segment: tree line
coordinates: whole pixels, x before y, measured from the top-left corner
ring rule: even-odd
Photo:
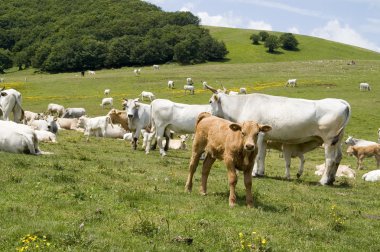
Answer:
[[[89,69],[112,68],[127,66],[156,64],[174,61],[184,64],[190,64],[222,60],[228,52],[224,43],[213,38],[207,29],[201,27],[199,18],[188,12],[165,12],[155,5],[139,0],[104,0],[82,1],[40,0],[9,0],[2,4],[0,11],[0,72],[15,65],[20,69],[31,66],[49,72],[81,71]]]
[[[299,43],[295,37],[292,33],[284,33],[279,36],[279,37],[273,34],[269,34],[268,32],[264,31],[260,31],[259,34],[255,33],[250,36],[250,39],[254,45],[259,45],[261,40],[264,44],[264,47],[268,48],[268,52],[272,53],[281,46],[284,50],[290,50],[294,51],[298,50],[298,45]]]

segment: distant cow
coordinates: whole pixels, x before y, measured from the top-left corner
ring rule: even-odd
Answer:
[[[86,110],[83,108],[66,108],[63,113],[62,118],[78,118],[84,115],[86,115]]]
[[[342,177],[355,178],[356,176],[356,172],[348,165],[339,165],[337,171],[336,176],[338,177]],[[325,163],[324,163],[320,165],[316,165],[316,168],[315,175],[322,176],[325,171]]]
[[[112,108],[113,106],[113,98],[111,97],[106,97],[108,98],[103,98],[101,103],[100,105],[104,110],[104,107],[108,105]]]
[[[55,143],[57,142],[55,134],[49,131],[41,130],[35,130],[36,135],[39,142],[50,142]]]
[[[187,79],[186,77],[186,84],[189,85],[193,85],[193,81],[192,78],[188,77]]]
[[[184,90],[186,95],[187,91],[189,91],[190,94],[194,95],[194,86],[190,85],[184,85]]]
[[[168,83],[168,88],[173,89],[174,87],[174,81],[173,80],[169,80]]]
[[[23,123],[27,125],[31,125],[29,124],[34,120],[44,119],[42,118],[44,117],[43,113],[37,113],[29,111],[24,111],[24,116]]]
[[[52,115],[58,115],[56,116],[61,117],[63,114],[65,109],[64,106],[57,104],[52,103],[48,104],[47,110],[47,114]]]
[[[350,136],[346,139],[345,144],[352,146],[363,146],[374,145],[378,143],[371,141],[369,141],[362,139],[355,138],[351,136]]]
[[[88,74],[90,75],[94,75],[93,76],[97,73],[95,71],[89,70],[88,69]]]
[[[297,79],[289,79],[286,84],[286,87],[290,86],[291,87],[296,87],[297,83],[296,85]]]
[[[380,181],[380,170],[374,170],[372,171],[371,171],[367,173],[366,173],[361,177],[366,181],[373,182]]]
[[[138,69],[134,69],[134,71],[133,71],[135,75],[135,76],[139,76],[141,71],[141,70],[139,67]]]
[[[360,83],[359,86],[360,91],[370,91],[371,89],[369,84],[367,83]]]
[[[379,169],[380,165],[380,144],[373,144],[375,145],[361,146],[349,146],[346,152],[350,155],[354,155],[357,159],[357,169],[362,169],[363,167],[363,162],[364,158],[369,157],[375,156],[375,158],[377,162],[377,169]]]
[[[87,116],[83,116],[78,119],[78,127],[82,127],[86,130],[84,130],[84,135],[87,136],[87,141],[89,140],[89,136],[93,134],[96,136],[105,136],[108,125],[113,125],[109,116],[102,116],[91,118],[85,117]]]
[[[227,167],[230,190],[229,201],[230,208],[234,206],[236,201],[235,189],[237,182],[237,170],[243,171],[244,175],[244,182],[246,190],[246,202],[249,207],[253,207],[253,199],[251,190],[252,184],[252,178],[251,174],[254,161],[257,154],[257,137],[259,132],[267,132],[271,130],[271,127],[267,125],[260,125],[253,121],[246,121],[240,124],[231,122],[227,120],[213,116],[209,113],[203,113],[199,114],[196,125],[196,131],[192,149],[192,155],[189,167],[189,173],[185,188],[189,193],[192,189],[192,180],[201,156],[204,151],[206,156],[203,162],[202,172],[201,193],[206,195],[207,191],[207,180],[212,165],[216,159],[223,160]]]
[[[159,70],[160,68],[160,66],[155,64],[154,66],[153,64],[153,70]]]
[[[72,130],[78,130],[78,118],[57,118],[57,124],[59,129]]]
[[[241,87],[239,91],[240,94],[247,94],[247,92],[246,88],[242,87]]]
[[[58,132],[58,126],[56,122],[57,120],[57,118],[49,115],[49,116],[46,117],[46,119],[33,120],[30,124],[30,126],[36,130],[40,130],[49,131],[55,134]]]
[[[229,90],[228,95],[238,95],[239,93],[235,91],[230,91]]]
[[[104,95],[108,96],[110,93],[110,89],[105,89],[104,91]]]
[[[155,95],[151,92],[146,91],[142,91],[140,95],[141,96],[141,100],[144,101],[144,98],[147,98],[151,101],[155,99]]]
[[[380,127],[378,130],[378,143],[380,143]]]

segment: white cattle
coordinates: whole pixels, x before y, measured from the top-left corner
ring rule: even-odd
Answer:
[[[123,135],[123,139],[126,141],[131,141],[132,143],[133,137],[133,133],[132,132],[128,132]]]
[[[351,136],[350,136],[346,139],[345,144],[352,146],[363,146],[376,145],[377,143],[372,141],[368,141],[363,139],[358,139]]]
[[[359,86],[360,91],[370,91],[371,89],[369,84],[367,83],[360,83]]]
[[[44,119],[42,118],[44,117],[43,113],[37,113],[29,111],[24,111],[24,116],[23,123],[27,125],[31,125],[29,124],[34,120]]]
[[[4,90],[4,86],[0,91],[0,112],[2,115],[3,120],[9,121],[10,119],[10,114],[13,113],[14,121],[16,122],[20,122],[23,120],[24,116],[24,111],[22,108],[21,104],[22,102],[22,98],[21,93],[14,89],[10,89]]]
[[[342,158],[341,143],[345,127],[349,120],[351,113],[350,105],[346,101],[339,99],[333,99],[329,98],[320,100],[310,100],[267,95],[258,93],[241,96],[231,96],[221,93],[211,87],[207,86],[213,93],[210,102],[213,114],[234,122],[242,122],[248,120],[253,120],[263,124],[271,125],[273,130],[259,138],[258,167],[254,174],[263,175],[266,149],[266,143],[263,139],[271,140],[288,144],[296,144],[314,141],[323,141],[325,149],[325,156],[327,168],[320,181],[321,184],[332,184],[335,179],[335,175],[339,164]]]
[[[372,171],[371,171],[367,173],[365,173],[362,177],[365,181],[372,182],[380,181],[380,170],[374,170]]]
[[[63,114],[65,110],[64,106],[57,104],[52,103],[48,104],[47,110],[47,114],[51,115],[55,115],[54,114],[58,116],[59,117],[61,117]]]
[[[110,89],[105,89],[104,91],[104,95],[108,96],[110,93]]]
[[[168,83],[168,88],[173,89],[174,87],[174,81],[173,80],[169,80]]]
[[[86,130],[84,130],[84,135],[87,136],[87,140],[89,140],[89,136],[94,134],[96,136],[105,136],[108,125],[109,125],[113,126],[111,120],[109,116],[100,116],[92,118],[86,117],[87,116],[82,116],[78,119],[78,123],[77,128],[82,127]]]
[[[192,78],[188,77],[187,79],[186,77],[186,84],[189,85],[193,85],[193,81]]]
[[[297,83],[296,85],[297,79],[289,79],[286,84],[286,87],[290,86],[291,87],[296,87]]]
[[[184,90],[186,95],[187,91],[191,92],[189,93],[193,95],[194,93],[194,86],[190,85],[184,85]]]
[[[241,87],[239,91],[240,94],[247,94],[247,92],[246,88],[242,87]]]
[[[49,116],[45,119],[33,120],[30,124],[31,127],[36,130],[40,130],[49,131],[55,134],[56,134],[58,130],[58,126],[56,122],[57,120],[57,118],[52,116]]]
[[[179,134],[190,134],[195,132],[195,124],[199,114],[202,112],[210,112],[210,105],[192,105],[177,103],[164,99],[156,99],[151,104],[151,111],[152,128],[154,128],[154,134],[157,138],[157,142],[160,149],[160,154],[164,156],[166,155],[165,149],[163,147],[162,141],[164,136],[168,136],[171,130]]]
[[[57,143],[56,136],[55,134],[49,131],[41,130],[35,130],[36,135],[39,142],[48,142]]]
[[[135,75],[135,76],[139,76],[141,71],[141,70],[139,67],[138,69],[134,69],[134,71],[133,71]]]
[[[119,125],[115,124],[108,124],[105,131],[105,135],[100,131],[98,135],[100,137],[112,138],[119,139],[123,139],[123,136],[127,133],[126,130]],[[90,132],[90,136],[96,136],[96,132],[95,131],[91,131],[93,132]]]
[[[181,135],[180,134],[179,139],[170,139],[169,145],[169,149],[178,150],[185,150],[187,149],[187,145],[186,142],[188,138],[188,137],[187,133],[186,135]],[[164,146],[166,144],[166,140],[164,138],[163,143]]]
[[[234,91],[230,91],[229,90],[228,95],[237,95],[240,93],[235,91]]]
[[[155,99],[155,95],[151,92],[146,91],[142,91],[140,95],[141,96],[141,100],[144,101],[144,98],[147,98],[151,101]]]
[[[91,70],[88,70],[88,74],[90,75],[94,75],[92,76],[96,75],[96,72]]]
[[[78,118],[57,118],[57,124],[59,129],[70,130],[78,130]]]
[[[336,173],[336,177],[342,177],[355,178],[356,176],[356,172],[348,165],[339,165]],[[316,168],[315,175],[321,176],[324,174],[325,170],[325,163],[324,163],[320,165],[316,165]]]
[[[113,98],[111,97],[106,97],[108,98],[103,98],[101,103],[100,105],[104,110],[105,106],[109,105],[112,109],[113,107]]]
[[[42,154],[38,147],[38,140],[35,131],[29,127],[29,126],[8,121],[0,121],[0,151],[15,153],[20,153],[37,155]]]
[[[153,66],[153,70],[159,70],[160,68],[160,66],[156,64],[154,65]]]
[[[62,118],[78,118],[84,115],[86,115],[86,110],[83,108],[66,108],[63,113]]]

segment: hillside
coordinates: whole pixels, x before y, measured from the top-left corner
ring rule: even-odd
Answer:
[[[300,51],[287,51],[282,49],[278,49],[279,54],[271,54],[266,52],[266,48],[264,48],[263,44],[257,45],[252,45],[249,37],[254,33],[260,32],[256,30],[206,26],[212,36],[218,40],[224,41],[230,54],[225,57],[229,59],[229,63],[279,62],[294,61],[319,60],[380,60],[380,53],[353,46],[304,35],[295,35],[295,36],[299,43],[298,47]],[[279,35],[279,32],[273,32],[274,34]]]

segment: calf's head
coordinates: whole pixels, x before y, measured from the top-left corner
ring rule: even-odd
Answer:
[[[259,132],[263,132],[265,133],[271,130],[272,128],[271,126],[267,125],[261,125],[253,121],[246,121],[241,124],[237,123],[231,123],[229,127],[231,130],[236,131],[240,131],[244,150],[249,152],[255,150]]]

